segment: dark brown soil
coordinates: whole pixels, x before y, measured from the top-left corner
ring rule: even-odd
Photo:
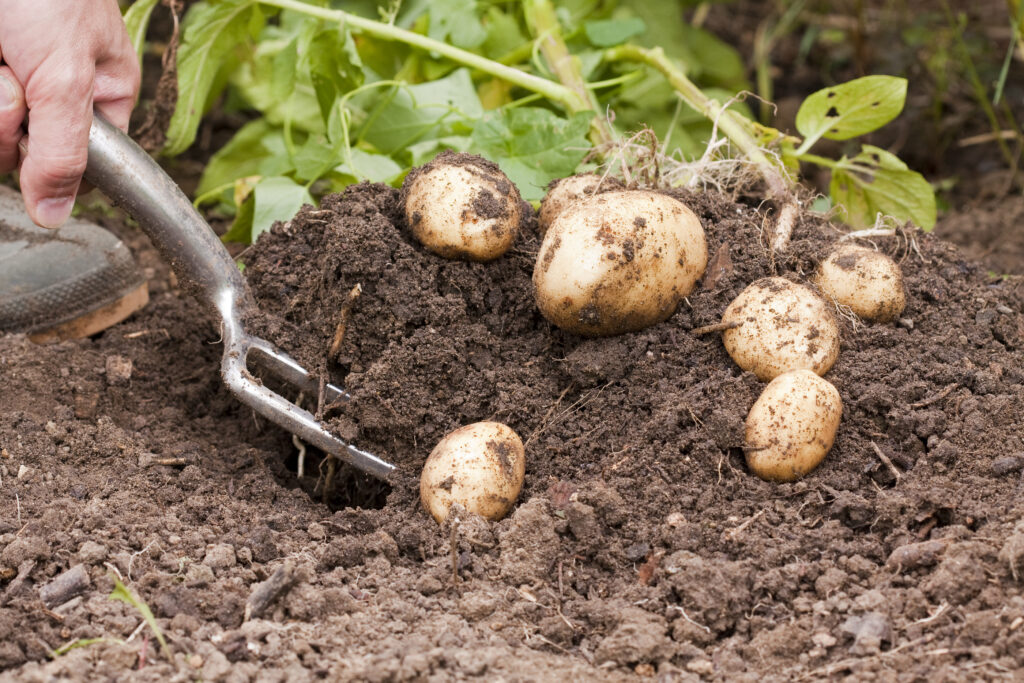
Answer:
[[[39,348],[19,336],[0,337],[0,669],[19,679],[392,680],[481,676],[518,680],[626,678],[782,680],[846,675],[911,680],[1014,678],[1024,674],[1024,410],[1024,282],[996,278],[938,238],[911,232],[875,243],[902,261],[909,305],[898,325],[844,325],[841,357],[827,377],[840,390],[846,407],[836,444],[822,466],[798,484],[767,484],[747,474],[742,456],[743,419],[762,385],[733,365],[716,335],[694,338],[689,329],[717,321],[730,299],[751,281],[771,273],[803,280],[839,231],[808,216],[799,223],[790,252],[772,266],[760,239],[763,215],[713,195],[682,195],[703,220],[717,267],[714,285],[696,290],[673,318],[644,332],[587,341],[552,330],[533,305],[529,276],[539,241],[531,224],[510,254],[488,265],[441,260],[410,243],[394,189],[363,184],[275,228],[249,252],[247,274],[266,313],[259,328],[312,367],[323,367],[343,302],[355,283],[362,285],[332,379],[344,382],[355,398],[326,416],[340,433],[400,466],[391,491],[348,477],[327,506],[317,502],[317,454],[309,453],[305,480],[296,481],[292,440],[235,403],[219,384],[216,326],[172,286],[152,251],[136,244],[152,276],[154,303],[133,320],[94,339]],[[454,427],[485,418],[507,422],[527,441],[527,482],[514,513],[497,524],[470,518],[441,529],[417,503],[418,469],[438,438]],[[168,640],[171,660],[164,659],[135,608],[108,599],[115,572],[149,605]],[[40,587],[79,563],[90,579],[83,593],[64,604],[44,604]],[[271,576],[284,593],[257,617],[244,620],[247,599]],[[97,638],[65,653],[51,660],[50,652],[71,641]]]

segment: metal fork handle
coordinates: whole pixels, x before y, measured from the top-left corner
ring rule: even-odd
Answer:
[[[242,326],[247,312],[256,308],[245,280],[222,243],[177,185],[148,154],[117,128],[96,113],[90,130],[88,163],[85,178],[136,219],[181,280],[195,289],[194,294],[218,314],[222,322],[224,349],[221,372],[224,382],[235,396],[260,414],[326,452],[334,454],[373,476],[384,477],[394,470],[394,466],[339,439],[323,428],[313,415],[268,389],[247,371],[249,352],[254,350],[253,360],[279,378],[309,393],[318,388],[318,381],[296,362],[264,340],[248,335]],[[329,401],[348,396],[339,388],[328,383],[324,397]]]

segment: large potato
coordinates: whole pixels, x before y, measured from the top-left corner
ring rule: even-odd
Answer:
[[[413,171],[406,177],[402,190],[406,219],[415,238],[429,250],[445,258],[475,261],[490,261],[504,254],[513,243],[519,231],[522,201],[518,190],[497,165],[478,156],[446,152],[440,155],[428,164]]]
[[[555,218],[571,204],[581,199],[592,196],[602,189],[622,189],[622,183],[614,177],[605,177],[592,173],[585,173],[555,180],[549,185],[547,193],[541,203],[538,216],[538,223],[542,234],[546,232]]]
[[[769,383],[751,409],[746,420],[745,449],[746,459],[749,469],[760,478],[771,481],[795,481],[818,466],[833,445],[842,412],[842,404],[840,394],[833,385],[809,370],[793,370],[780,375]]]
[[[518,435],[506,425],[494,422],[478,422],[457,429],[445,436],[435,447],[428,457],[421,474],[420,491],[422,504],[438,522],[444,522],[453,503],[458,503],[467,510],[492,520],[499,520],[510,510],[522,487],[525,470],[525,458],[524,447]]]
[[[816,273],[816,283],[823,294],[850,308],[854,314],[864,319],[887,322],[893,320],[901,314],[906,304],[902,272],[898,264],[885,254],[859,245],[847,244],[838,247],[824,260],[820,263]]]
[[[604,336],[638,330],[666,319],[674,312],[679,301],[691,291],[707,265],[707,249],[703,229],[698,218],[682,203],[657,191],[611,191],[577,201],[564,210],[552,223],[543,240],[533,274],[537,303],[544,317],[562,329],[585,336]]]
[[[722,323],[739,325],[723,332],[723,342],[728,353],[741,368],[754,372],[761,381],[768,381],[789,370],[808,369],[822,376],[831,368],[839,354],[839,330],[834,316],[828,304],[810,288],[779,277],[759,279],[745,289],[727,308],[723,315]]]

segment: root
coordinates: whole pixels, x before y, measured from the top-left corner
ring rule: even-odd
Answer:
[[[349,293],[340,310],[339,319],[332,342],[328,351],[328,361],[337,365],[339,355],[340,355],[348,324],[351,317],[352,309],[356,301],[360,296],[362,291],[361,284],[356,284]]]
[[[884,454],[878,446],[872,441],[870,443],[876,455],[887,467],[894,476],[897,484],[901,478],[902,474],[895,466],[890,458]]]
[[[737,328],[742,325],[742,321],[732,321],[730,322],[722,322],[696,328],[692,329],[691,332],[694,336],[702,336],[708,334]]]
[[[790,199],[783,206],[781,210],[773,233],[772,246],[772,252],[782,252],[787,249],[791,239],[793,229],[799,214],[799,206],[795,200]]]
[[[327,454],[326,458],[327,466],[327,472],[324,478],[324,482],[321,500],[323,504],[327,505],[334,490],[334,482],[337,470],[337,458],[332,454]]]

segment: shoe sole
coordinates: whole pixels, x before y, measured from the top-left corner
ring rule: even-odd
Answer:
[[[115,301],[71,320],[52,327],[29,334],[29,340],[38,344],[46,344],[65,340],[89,337],[123,321],[131,315],[146,306],[149,300],[148,283],[143,283]]]

